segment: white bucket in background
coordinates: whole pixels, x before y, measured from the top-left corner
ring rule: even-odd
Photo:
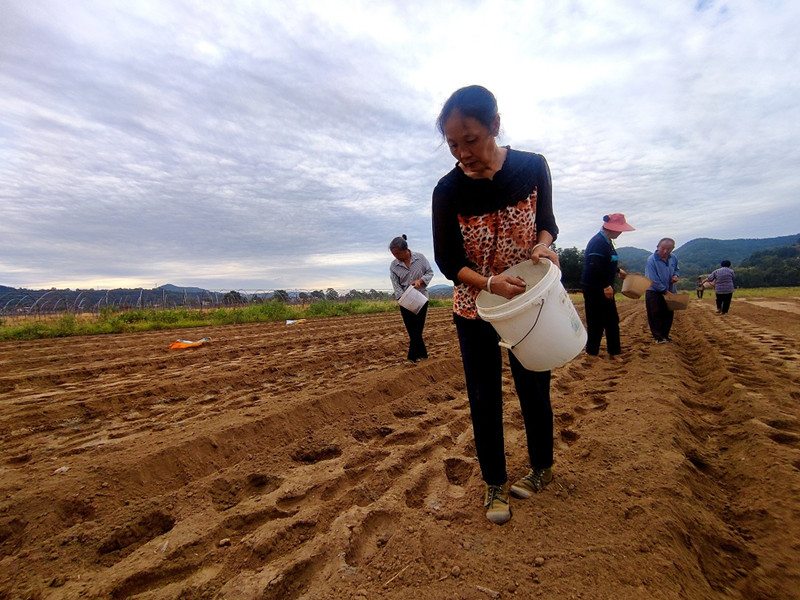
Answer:
[[[428,298],[414,287],[409,285],[397,301],[403,307],[417,315],[422,307],[428,302]]]
[[[529,259],[501,273],[522,278],[527,284],[526,291],[510,300],[484,291],[479,293],[476,300],[478,314],[484,320],[492,324],[501,339],[499,345],[510,349],[525,368],[534,371],[547,371],[565,364],[577,356],[586,345],[587,334],[576,310],[560,280],[561,272],[552,262],[542,258],[535,266]]]

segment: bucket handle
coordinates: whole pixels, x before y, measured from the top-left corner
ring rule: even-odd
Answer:
[[[511,344],[501,339],[498,343],[499,346],[506,348],[513,351],[513,349],[524,341],[533,331],[537,324],[542,312],[544,306],[545,300],[543,297],[541,302],[537,316],[533,324],[529,330],[519,341],[514,344]]]

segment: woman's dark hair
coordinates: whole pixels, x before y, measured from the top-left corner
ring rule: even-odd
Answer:
[[[457,89],[444,104],[436,123],[438,131],[445,138],[444,127],[445,123],[454,111],[458,110],[464,117],[470,117],[475,119],[490,130],[491,130],[498,113],[496,98],[488,89],[478,85],[473,85]]]
[[[724,267],[729,267],[731,266],[731,262],[728,260],[724,260],[721,262],[721,266]]]
[[[402,234],[401,236],[396,237],[390,242],[389,246],[389,250],[391,251],[396,249],[401,251],[405,251],[408,247],[406,234]]]

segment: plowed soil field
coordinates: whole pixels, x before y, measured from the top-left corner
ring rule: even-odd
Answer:
[[[431,359],[415,364],[405,362],[406,336],[399,313],[313,320],[300,324],[253,324],[190,330],[0,343],[0,598],[275,599],[475,599],[501,598],[668,599],[784,599],[800,597],[800,301],[796,298],[747,300],[734,298],[730,315],[718,316],[709,297],[676,314],[673,344],[654,345],[648,337],[644,302],[620,301],[625,362],[580,357],[553,373],[556,449],[555,480],[541,495],[512,502],[513,519],[500,527],[486,521],[459,352],[449,309],[431,309],[425,334]],[[506,450],[512,478],[526,473],[523,423],[508,374],[505,379]],[[212,342],[196,349],[167,350],[174,339],[212,336]]]

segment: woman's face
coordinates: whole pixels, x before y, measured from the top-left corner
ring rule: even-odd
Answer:
[[[472,172],[481,172],[490,168],[497,148],[495,138],[499,129],[499,116],[496,117],[491,130],[473,117],[465,117],[456,109],[445,122],[444,127],[445,138],[447,142],[451,153],[461,164],[465,171]]]
[[[396,249],[398,248],[394,248],[390,251],[396,259],[402,261],[408,260],[410,257],[410,251],[408,248],[404,250]]]

